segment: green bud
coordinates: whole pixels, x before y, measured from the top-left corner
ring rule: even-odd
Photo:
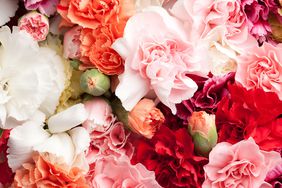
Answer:
[[[189,127],[188,128],[189,132],[193,139],[195,150],[196,153],[203,156],[208,157],[209,153],[215,145],[216,145],[218,136],[215,124],[215,115],[210,115],[203,111],[199,111],[201,112],[193,112],[192,116],[188,118],[188,123]]]
[[[110,87],[110,81],[109,77],[103,74],[96,69],[86,70],[81,76],[80,81],[80,86],[83,91],[91,95],[96,96],[100,96],[107,92]]]

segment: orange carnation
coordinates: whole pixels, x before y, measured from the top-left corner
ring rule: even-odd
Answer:
[[[112,75],[121,74],[124,69],[124,62],[120,55],[114,50],[110,47],[116,38],[122,35],[123,28],[117,28],[112,25],[107,26],[101,26],[93,30],[91,29],[86,29],[86,28],[82,30],[80,40],[81,40],[81,44],[80,48],[81,52],[81,61],[85,64],[82,66],[89,68],[95,67],[96,68],[103,73],[108,75]]]
[[[14,179],[12,186],[14,188],[34,188],[38,187],[43,188],[64,188],[62,187],[74,188],[78,187],[82,188],[86,188],[90,187],[87,182],[80,168],[74,167],[70,168],[64,164],[58,162],[56,158],[55,158],[49,154],[41,154],[35,153],[33,156],[34,163],[26,163],[22,165],[22,168],[17,170]]]
[[[133,14],[134,8],[134,1],[130,0],[61,0],[58,6],[58,11],[65,20],[71,23],[77,24],[85,28],[96,29],[100,24],[105,25],[111,23],[115,23],[121,20],[127,19]]]
[[[156,109],[155,104],[152,100],[144,98],[144,99],[140,100],[134,108],[129,112],[128,117],[128,125],[131,130],[136,133],[142,135],[150,140],[158,130],[165,120],[164,116],[161,111],[157,108]]]

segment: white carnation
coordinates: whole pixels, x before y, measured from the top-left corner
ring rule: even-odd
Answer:
[[[40,47],[25,31],[21,31],[16,27],[13,28],[13,34],[8,27],[2,27],[0,30],[0,108],[0,127],[6,129],[12,128],[25,122],[31,118],[37,110],[44,112],[47,117],[54,113],[59,102],[59,98],[64,88],[65,79],[64,68],[61,58],[56,53],[56,52],[48,48]]]

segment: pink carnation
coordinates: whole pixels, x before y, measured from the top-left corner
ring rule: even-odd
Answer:
[[[265,179],[268,171],[272,169],[282,161],[279,153],[273,151],[269,152],[264,151],[260,150],[252,138],[239,142],[233,145],[225,142],[220,143],[215,146],[209,155],[209,162],[204,168],[206,175],[206,179],[202,187],[206,188],[213,187],[223,188],[228,187],[259,187],[265,183],[264,179]]]
[[[79,37],[80,39],[81,30],[82,32],[82,27],[78,26],[74,27],[65,33],[64,38],[63,46],[64,48],[64,57],[67,58],[75,59],[79,59],[81,55],[80,51],[80,47],[81,43]]]
[[[19,20],[19,26],[20,30],[24,30],[32,36],[34,40],[38,41],[42,41],[45,40],[49,32],[49,22],[48,18],[41,14],[36,12],[31,12],[26,14],[21,18]]]
[[[282,99],[282,57],[281,51],[282,49],[282,45],[274,46],[268,43],[264,43],[264,44],[261,48],[255,47],[238,57],[237,61],[238,65],[235,80],[241,83],[244,87],[248,89],[261,88],[266,92],[276,92],[280,99]]]
[[[97,132],[103,134],[110,128],[116,119],[113,114],[111,106],[104,99],[100,98],[97,97],[85,102],[84,105],[86,110],[88,114],[87,120],[83,123],[83,127],[87,129],[90,134],[95,134],[95,132]]]
[[[90,170],[90,175],[89,179],[92,187],[97,188],[117,188],[122,187],[126,188],[135,187],[147,187],[162,188],[157,182],[155,178],[155,173],[146,169],[147,168],[140,163],[133,165],[130,164],[130,160],[127,156],[123,156],[117,159],[115,156],[106,156],[98,160],[95,164]]]
[[[151,91],[155,93],[159,100],[171,109],[175,115],[176,109],[175,104],[179,103],[183,100],[191,98],[197,89],[197,84],[186,74],[207,75],[209,71],[207,67],[199,63],[195,63],[191,60],[191,56],[193,49],[191,45],[188,41],[188,37],[182,24],[168,14],[165,9],[158,7],[150,7],[144,11],[136,14],[130,18],[126,25],[123,38],[117,39],[112,46],[125,60],[125,71],[119,78],[120,82],[116,89],[116,94],[120,99],[124,107],[129,111],[137,104],[139,100]]]
[[[242,9],[247,16],[248,24],[250,33],[253,35],[262,42],[266,39],[267,34],[271,33],[271,28],[268,22],[269,12],[270,14],[270,9],[274,8],[275,4],[274,0],[261,1],[259,0],[241,0],[241,5]]]
[[[41,13],[46,15],[49,16],[55,13],[57,9],[57,6],[59,2],[59,0],[24,0],[24,4],[26,9],[29,10],[36,10],[38,9]]]
[[[131,157],[133,153],[133,147],[131,143],[127,141],[130,135],[130,133],[124,129],[124,127],[122,123],[121,122],[112,123],[108,130],[104,132],[100,132],[94,131],[90,133],[91,141],[90,145],[89,150],[87,153],[87,157],[89,164],[94,163],[100,158],[111,155],[118,157],[124,155],[128,155],[126,156]]]

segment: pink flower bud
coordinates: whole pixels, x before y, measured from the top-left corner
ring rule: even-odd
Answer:
[[[64,38],[64,44],[63,42],[64,50],[64,57],[67,58],[75,59],[79,59],[81,55],[80,52],[80,47],[81,43],[79,38],[81,33],[82,27],[78,26],[76,26],[65,33]]]
[[[41,41],[45,40],[49,32],[49,21],[47,17],[35,11],[33,11],[26,14],[20,18],[18,25],[20,29],[20,30],[24,30],[32,36],[34,40],[39,41]]]

